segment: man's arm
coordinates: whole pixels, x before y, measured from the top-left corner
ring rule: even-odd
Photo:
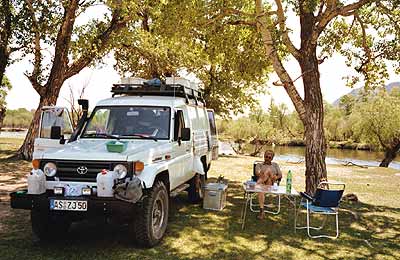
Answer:
[[[282,178],[282,173],[278,164],[276,163],[274,163],[274,164],[276,171],[276,179],[278,179]]]

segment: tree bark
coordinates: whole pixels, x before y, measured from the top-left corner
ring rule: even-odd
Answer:
[[[379,167],[388,167],[391,162],[396,158],[397,154],[400,150],[400,139],[397,139],[393,145],[388,150],[387,148],[385,152],[385,156],[384,158],[380,164]]]
[[[327,177],[326,165],[325,161],[327,148],[323,124],[324,116],[323,98],[321,93],[317,57],[312,53],[306,54],[300,64],[303,74],[303,81],[305,93],[305,98],[306,118],[303,122],[305,129],[305,141],[306,147],[305,156],[306,170],[305,174],[306,178],[306,191],[310,194],[314,194],[321,179],[326,179]]]
[[[298,61],[301,68],[304,91],[304,104],[306,112],[306,117],[302,119],[305,130],[305,139],[306,149],[305,154],[306,170],[305,174],[306,178],[306,192],[310,194],[314,194],[321,179],[326,179],[327,175],[325,159],[326,157],[326,142],[323,124],[324,118],[324,110],[323,99],[320,84],[319,63],[316,55],[317,51],[317,47],[316,43],[312,42],[312,38],[315,28],[315,17],[313,13],[301,3],[300,7],[301,41],[301,49],[300,47],[301,56]]]
[[[6,112],[6,108],[4,107],[0,107],[0,130],[2,129],[3,123],[5,116]]]
[[[7,66],[9,61],[9,57],[10,53],[8,49],[9,41],[12,32],[11,23],[12,23],[11,16],[12,16],[11,11],[10,1],[8,0],[1,0],[2,4],[2,8],[0,10],[3,14],[4,18],[3,25],[4,23],[4,27],[0,29],[0,84],[2,83],[3,77]]]

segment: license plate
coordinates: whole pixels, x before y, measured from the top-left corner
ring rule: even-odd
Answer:
[[[50,209],[53,210],[58,210],[77,211],[87,211],[87,201],[81,200],[67,200],[51,199],[50,202]]]

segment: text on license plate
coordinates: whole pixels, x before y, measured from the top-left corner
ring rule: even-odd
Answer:
[[[50,202],[50,209],[53,210],[60,210],[79,211],[87,211],[87,201],[79,200],[67,200],[51,199]]]

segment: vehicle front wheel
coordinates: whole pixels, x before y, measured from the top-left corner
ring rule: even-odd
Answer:
[[[167,190],[164,183],[161,181],[156,181],[152,189],[150,189],[145,195],[142,206],[138,211],[134,225],[134,232],[136,242],[141,245],[147,247],[152,247],[159,243],[162,239],[166,230],[167,225],[168,221],[169,203],[169,198]]]

